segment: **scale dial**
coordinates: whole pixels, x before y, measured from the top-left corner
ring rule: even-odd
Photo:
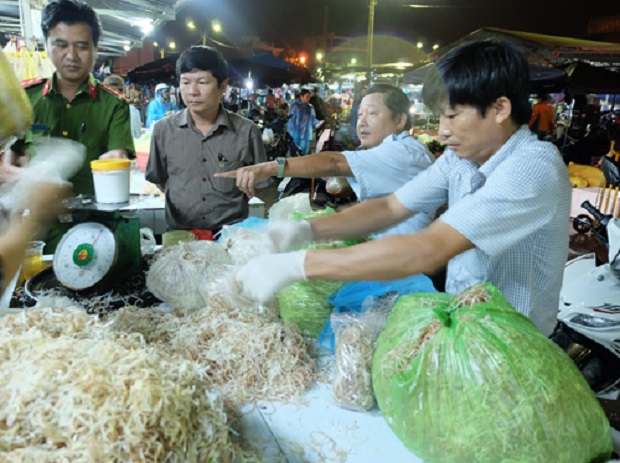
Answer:
[[[89,222],[74,226],[64,235],[57,247],[53,260],[53,269],[57,279],[63,286],[75,290],[82,290],[90,288],[103,280],[115,263],[118,249],[114,233],[107,227],[99,223]]]

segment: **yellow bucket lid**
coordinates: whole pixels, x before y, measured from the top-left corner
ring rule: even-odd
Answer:
[[[129,168],[131,163],[129,159],[121,158],[112,158],[108,159],[102,159],[91,161],[91,170],[100,170],[107,171],[118,170],[122,169]]]

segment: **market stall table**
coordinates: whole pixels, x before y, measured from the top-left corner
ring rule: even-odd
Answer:
[[[248,407],[242,421],[242,437],[269,463],[360,463],[379,462],[424,463],[405,447],[391,430],[378,409],[363,413],[344,409],[337,406],[331,397],[330,386],[324,383],[316,383],[305,395],[300,403],[283,404],[277,403],[261,403],[256,407]]]

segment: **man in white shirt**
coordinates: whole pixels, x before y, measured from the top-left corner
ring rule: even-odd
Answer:
[[[343,249],[314,251],[296,251],[256,257],[237,272],[235,279],[243,296],[260,301],[268,300],[281,289],[296,281],[306,279],[335,280],[380,280],[395,279],[418,273],[429,273],[448,264],[447,292],[457,293],[476,283],[492,282],[517,310],[530,318],[548,336],[555,326],[563,269],[568,253],[568,225],[571,189],[567,170],[556,147],[536,139],[527,126],[531,113],[528,97],[529,79],[528,64],[521,51],[510,43],[471,42],[453,50],[439,60],[423,89],[424,103],[440,116],[439,140],[448,147],[445,153],[431,166],[393,194],[349,208],[337,214],[307,222],[285,223],[271,228],[270,235],[274,246],[281,251],[295,249],[312,240],[361,237],[401,222],[416,212],[432,213],[447,202],[449,210],[419,233],[392,236]]]

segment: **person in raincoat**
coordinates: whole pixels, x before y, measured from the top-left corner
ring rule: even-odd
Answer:
[[[157,121],[165,117],[179,111],[178,107],[171,102],[170,97],[170,86],[166,84],[160,83],[155,87],[155,97],[148,105],[147,110],[146,129],[152,128],[152,125]]]
[[[310,148],[310,144],[313,134],[313,129],[319,125],[322,121],[317,120],[314,108],[309,102],[311,96],[309,90],[303,89],[298,100],[292,103],[289,112],[290,118],[288,122],[288,130],[296,144],[298,145],[303,155],[308,155]]]

